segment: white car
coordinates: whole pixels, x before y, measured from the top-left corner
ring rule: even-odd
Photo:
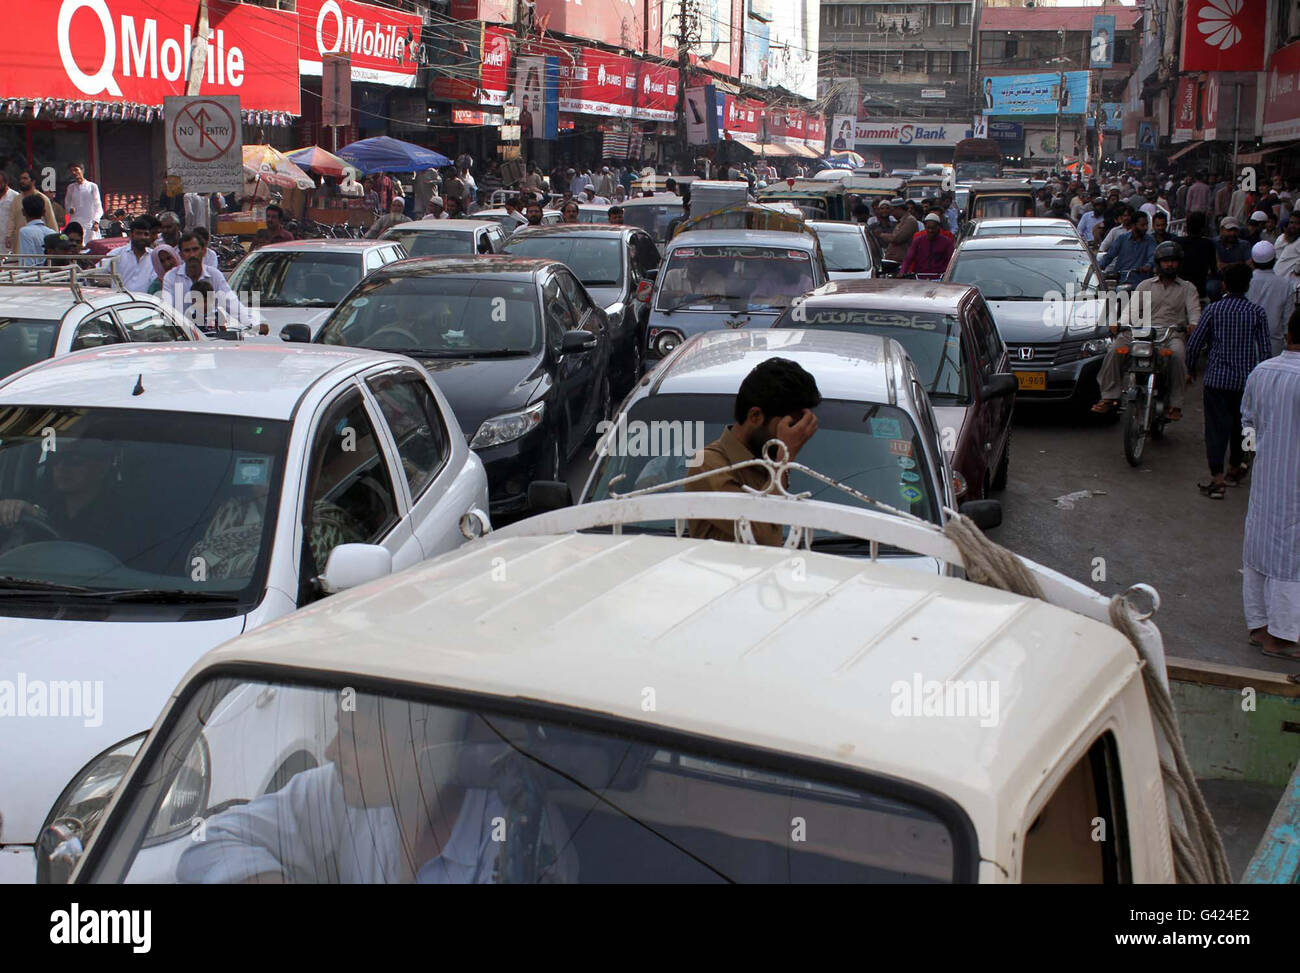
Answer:
[[[474,217],[460,219],[435,220],[426,218],[398,224],[383,232],[381,240],[399,242],[410,257],[452,255],[470,255],[500,252],[509,234],[497,220]]]
[[[124,290],[110,274],[63,269],[5,267],[0,270],[0,379],[40,361],[79,350],[131,342],[204,341],[206,336],[182,315],[165,306],[157,296]]]
[[[287,324],[304,325],[315,335],[331,311],[354,286],[371,271],[408,256],[400,241],[357,239],[308,239],[267,245],[250,253],[229,276],[230,286],[247,305],[255,296],[257,314],[269,327],[269,336],[249,336],[248,340],[278,344],[281,331]]]
[[[43,826],[71,815],[91,832],[120,775],[176,680],[205,650],[334,592],[449,551],[473,531],[488,528],[487,478],[444,396],[420,366],[400,355],[355,349],[211,342],[104,348],[51,360],[0,382],[0,623],[4,680],[14,680],[25,700],[51,693],[45,716],[17,713],[0,721],[0,881],[32,881],[36,869],[33,845]]]

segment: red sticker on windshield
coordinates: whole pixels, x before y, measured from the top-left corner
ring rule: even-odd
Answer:
[[[891,454],[908,457],[912,456],[913,450],[912,444],[908,441],[899,439],[890,440],[889,446]]]

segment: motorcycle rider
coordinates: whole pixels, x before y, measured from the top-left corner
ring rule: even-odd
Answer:
[[[1186,382],[1186,336],[1199,320],[1201,305],[1196,286],[1178,276],[1183,254],[1178,242],[1168,241],[1157,246],[1154,256],[1157,276],[1141,281],[1133,290],[1129,307],[1129,326],[1124,337],[1107,351],[1098,375],[1102,399],[1091,408],[1093,412],[1104,415],[1116,411],[1123,380],[1123,366],[1115,348],[1131,339],[1132,324],[1140,322],[1155,328],[1175,328],[1167,344],[1173,353],[1168,359],[1169,421],[1181,419]],[[1111,322],[1110,329],[1113,335],[1118,333],[1118,322]],[[1132,312],[1136,305],[1139,317]]]

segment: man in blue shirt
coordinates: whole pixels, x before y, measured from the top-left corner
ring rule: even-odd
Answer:
[[[1116,241],[1099,259],[1099,264],[1104,270],[1114,263],[1114,269],[1120,273],[1120,283],[1136,284],[1152,275],[1154,263],[1155,240],[1147,233],[1148,218],[1146,213],[1135,211],[1130,222],[1130,232]]]
[[[45,239],[50,230],[44,221],[44,200],[37,193],[22,198],[22,212],[25,223],[18,232],[19,254],[41,255],[40,259],[33,257],[28,258],[23,261],[24,266],[39,266],[44,263]]]
[[[1193,380],[1201,351],[1208,351],[1203,392],[1207,458],[1212,480],[1198,483],[1200,491],[1211,499],[1223,499],[1226,485],[1238,485],[1246,472],[1241,424],[1241,402],[1248,377],[1257,364],[1271,357],[1271,342],[1268,318],[1264,309],[1246,299],[1252,273],[1246,264],[1234,263],[1225,269],[1222,277],[1225,297],[1204,309],[1187,345],[1188,383]],[[1224,450],[1229,452],[1229,470],[1224,472]]]
[[[1104,225],[1106,213],[1106,203],[1104,198],[1099,196],[1093,199],[1093,209],[1082,214],[1077,225],[1077,231],[1081,239],[1090,247],[1096,246],[1098,242],[1094,238],[1094,228],[1099,225]]]

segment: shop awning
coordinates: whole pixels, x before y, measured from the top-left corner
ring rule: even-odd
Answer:
[[[794,149],[792,145],[778,142],[772,142],[760,146],[760,153],[770,157],[795,157],[799,155]]]
[[[1274,146],[1255,152],[1238,154],[1238,164],[1245,165],[1252,165],[1261,164],[1267,156],[1286,151],[1292,151],[1296,148],[1298,143],[1290,143],[1292,144]]]
[[[756,155],[760,153],[763,147],[755,141],[734,137],[726,140],[722,144],[730,144],[737,145]]]
[[[1200,142],[1194,142],[1181,148],[1167,157],[1169,162],[1174,161],[1200,147],[1204,143]]]
[[[822,153],[813,148],[805,143],[794,143],[792,146],[797,152],[805,158],[813,159],[817,159],[821,158]]]

